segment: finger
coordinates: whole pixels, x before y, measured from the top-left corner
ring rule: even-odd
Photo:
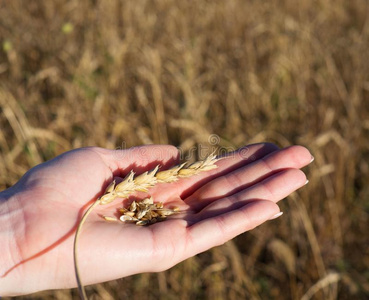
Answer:
[[[225,155],[227,158],[222,159],[216,163],[218,168],[210,171],[204,172],[192,177],[181,180],[176,183],[171,183],[171,189],[175,194],[180,196],[183,199],[187,198],[191,194],[200,187],[213,179],[223,175],[255,161],[274,151],[278,150],[278,147],[276,145],[268,143],[260,143],[246,146],[237,150],[233,152],[228,153]]]
[[[179,157],[179,152],[177,148],[171,145],[146,145],[144,146],[135,147],[123,150],[119,149],[112,150],[101,148],[94,148],[94,151],[96,151],[115,175],[120,175],[120,173],[126,173],[131,170],[132,170],[138,173],[154,168],[156,165],[160,165],[162,168],[166,168],[175,164],[178,163]]]
[[[239,201],[241,199],[267,199],[274,202],[278,202],[293,192],[307,184],[308,181],[304,172],[300,170],[296,169],[289,169],[280,172],[271,176],[259,183],[234,195],[235,201]]]
[[[259,201],[252,202],[236,210],[231,211],[213,218],[206,219],[189,227],[188,231],[187,246],[187,253],[189,257],[213,247],[222,244],[244,232],[252,229],[270,219],[279,212],[279,208],[274,202],[261,200]]]
[[[311,159],[311,154],[307,149],[301,146],[293,146],[277,151],[275,151],[250,164],[223,175],[213,180],[194,193],[192,196],[185,200],[188,205],[198,206],[198,205],[203,206],[205,205],[198,202],[205,201],[208,199],[214,199],[229,196],[242,190],[281,170],[289,168],[296,168],[298,169],[310,163]]]
[[[293,192],[306,184],[306,176],[301,170],[293,169],[285,170],[273,175],[254,185],[233,195],[216,200],[210,199],[200,202],[204,205],[202,210],[191,217],[190,222],[196,222],[202,219],[216,216],[238,208],[250,202],[265,200],[271,201],[276,203],[286,197]]]
[[[193,178],[194,183],[191,188],[196,189],[211,181],[215,178],[222,176],[236,170],[252,163],[280,149],[276,145],[269,143],[260,143],[242,147],[232,152],[219,156],[223,158],[217,164],[218,168],[213,170],[212,174],[208,172],[201,174],[203,178]],[[183,199],[188,197],[190,193],[182,193],[181,196]]]

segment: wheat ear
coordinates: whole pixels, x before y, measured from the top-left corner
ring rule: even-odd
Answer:
[[[174,182],[182,178],[190,177],[205,171],[211,170],[217,168],[215,162],[219,160],[213,153],[203,160],[190,164],[184,163],[176,166],[168,170],[158,172],[160,166],[157,166],[152,170],[136,176],[134,172],[132,171],[118,184],[114,181],[109,184],[103,195],[96,200],[87,210],[84,214],[76,230],[74,242],[74,262],[75,274],[81,299],[86,300],[87,296],[79,274],[77,252],[78,242],[82,227],[88,216],[96,206],[108,204],[112,202],[117,198],[127,198],[135,192],[139,191],[148,192],[148,189],[154,186],[158,183],[167,183]],[[168,211],[177,212],[177,209],[170,210],[162,209],[162,202],[153,207],[153,209],[160,214],[161,218],[165,219],[166,215],[169,215]],[[150,223],[139,220],[135,223],[138,225],[146,225]],[[152,201],[147,201],[148,197],[143,203],[147,205],[153,205]],[[130,213],[136,210],[131,207]],[[110,220],[109,216],[104,219]]]

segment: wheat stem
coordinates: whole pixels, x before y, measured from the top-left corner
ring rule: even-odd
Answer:
[[[87,296],[83,285],[81,281],[80,276],[78,265],[78,254],[77,247],[80,234],[82,227],[86,220],[88,216],[96,206],[100,204],[100,198],[98,198],[87,210],[84,214],[78,226],[75,234],[74,245],[74,262],[75,274],[77,282],[79,293],[82,300],[86,300]]]

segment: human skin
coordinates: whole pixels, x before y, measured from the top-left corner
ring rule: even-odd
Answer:
[[[307,183],[306,176],[300,169],[313,161],[310,152],[302,146],[292,146],[281,150],[273,144],[263,143],[243,147],[217,162],[218,168],[174,183],[156,185],[148,191],[156,201],[161,201],[167,206],[179,206],[184,212],[159,223],[148,226],[137,226],[133,224],[111,223],[102,219],[101,215],[113,215],[125,200],[119,199],[110,204],[98,206],[88,218],[82,231],[78,247],[79,266],[82,282],[87,285],[111,280],[139,273],[163,271],[192,256],[224,243],[242,233],[252,229],[273,218],[280,210],[276,203]],[[175,147],[167,145],[151,145],[122,150],[111,150],[94,147],[72,150],[31,169],[12,187],[0,193],[0,244],[2,248],[0,255],[0,296],[28,294],[42,290],[76,287],[73,260],[73,240],[77,224],[86,208],[100,195],[111,181],[125,175],[132,169],[138,174],[153,168],[160,163],[162,170],[178,163],[179,152]]]

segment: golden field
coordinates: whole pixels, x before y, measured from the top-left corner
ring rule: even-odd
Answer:
[[[138,0],[134,1],[57,1],[0,1],[0,191],[13,185],[28,169],[69,149],[94,145],[113,149],[153,143],[166,143],[178,146],[184,155],[204,147],[234,149],[246,144],[266,141],[275,143],[281,147],[297,144],[307,146],[315,157],[314,163],[305,169],[310,183],[280,203],[283,216],[216,248],[192,258],[163,273],[138,275],[86,288],[92,299],[369,299],[369,88],[369,4],[366,0],[264,1],[241,0],[213,1]],[[75,289],[43,292],[18,299],[79,299]]]

